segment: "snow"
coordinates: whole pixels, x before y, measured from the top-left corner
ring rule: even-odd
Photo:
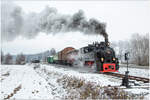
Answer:
[[[145,100],[149,100],[150,98],[150,91],[149,94],[144,97]]]
[[[64,77],[66,75],[72,77],[74,76],[80,78],[84,80],[93,82],[102,86],[109,86],[107,85],[116,86],[117,84],[117,86],[121,84],[119,83],[118,83],[110,81],[111,79],[107,77],[111,77],[106,75],[94,73],[81,73],[77,71],[70,70],[65,68],[59,68],[59,69],[53,66],[49,65],[45,65],[41,67],[42,68],[46,69],[47,71],[55,73],[59,73],[60,77],[61,76],[63,75]]]
[[[119,87],[121,83],[120,79],[105,75],[96,73],[90,72],[87,73],[78,69],[79,70],[73,70],[76,68],[64,68],[60,66],[51,65],[41,64],[36,64],[38,65],[32,64],[30,65],[28,64],[24,65],[1,65],[0,80],[0,89],[1,93],[0,94],[0,98],[5,99],[3,98],[14,99],[64,99],[69,97],[67,96],[73,95],[77,96],[79,99],[79,93],[84,90],[85,86],[88,86],[87,83],[90,82],[96,89],[96,86],[106,87],[109,85],[113,86],[117,86]],[[74,82],[72,81],[79,80],[85,82],[85,85],[84,87],[77,89],[76,89],[64,86],[67,86],[67,81]],[[146,89],[136,88],[134,89],[127,89],[124,91],[130,92],[136,94],[141,94],[146,95],[145,98],[148,98],[148,90]],[[100,91],[103,93],[104,89]],[[106,94],[104,94],[104,97],[106,97]]]
[[[148,69],[132,68],[128,68],[129,71],[129,75],[142,77],[149,78],[150,76],[149,77],[149,72],[150,70]],[[125,67],[120,66],[119,71],[117,73],[125,74],[125,71],[128,69]]]
[[[34,68],[26,66],[12,65],[8,66],[7,64],[7,66],[3,66],[2,69],[2,74],[4,70],[4,69],[9,70],[10,75],[1,82],[1,90],[3,93],[1,94],[1,98],[5,98],[12,93],[17,86],[21,85],[22,88],[16,93],[18,94],[14,94],[13,98],[17,98],[21,99],[25,98],[30,99],[43,99],[41,98],[49,99],[50,97],[49,91],[48,93],[45,87],[46,81],[37,74],[36,73],[33,69]],[[44,85],[40,85],[39,83],[44,84]],[[39,93],[36,93],[37,92]],[[32,98],[33,97],[35,98]]]
[[[132,93],[137,94],[143,93],[144,94],[148,94],[149,90],[138,88],[133,88],[135,89],[132,88],[130,89],[125,90],[128,91]]]

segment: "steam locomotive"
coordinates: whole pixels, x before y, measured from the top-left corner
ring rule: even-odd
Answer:
[[[115,72],[119,70],[119,62],[115,55],[115,51],[109,46],[109,42],[99,42],[101,43],[96,42],[94,43],[89,45],[85,47],[83,47],[78,50],[72,47],[68,47],[59,52],[55,55],[47,58],[48,63],[60,64],[74,66],[78,64],[83,64],[83,66],[95,66],[96,70],[96,71],[105,72]]]

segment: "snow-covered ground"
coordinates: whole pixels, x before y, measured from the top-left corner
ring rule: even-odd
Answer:
[[[42,77],[38,77],[40,76],[35,72],[31,66],[26,66],[12,65],[2,66],[1,69],[1,78],[0,76],[1,84],[1,98],[9,98],[10,96],[10,100],[13,96],[13,98],[22,99],[41,99],[43,98],[48,99],[52,96],[51,95],[47,90],[45,87],[47,83],[46,82]],[[16,95],[14,92],[15,88],[19,87],[17,86],[21,86],[21,87],[18,91],[17,89]],[[9,73],[9,75],[4,75],[7,73]]]
[[[128,66],[129,68],[133,68],[144,69],[150,69],[150,67],[148,66],[141,66],[134,64],[130,64],[129,62]],[[127,64],[124,64],[120,63],[120,67],[127,67]]]
[[[142,98],[144,97],[148,98],[148,88],[140,89],[142,88],[128,89],[124,89],[126,90],[120,89],[116,89],[116,85],[118,88],[122,81],[118,79],[113,77],[101,74],[91,73],[93,72],[87,73],[77,70],[73,70],[74,68],[70,69],[68,68],[56,67],[53,65],[48,65],[36,64],[38,65],[30,64],[32,65],[26,64],[28,65],[1,65],[0,80],[0,86],[1,84],[0,91],[0,98],[3,99],[63,99],[80,98],[84,99],[99,98],[122,98],[122,96],[116,96],[115,91],[116,91],[117,95],[123,94],[123,97],[138,98]],[[111,84],[111,87],[107,87],[110,86]]]
[[[129,75],[142,77],[149,78],[150,77],[149,74],[150,70],[148,69],[132,68],[128,68],[129,74]],[[117,73],[125,74],[125,71],[127,71],[127,68],[125,67],[120,67],[118,72]]]
[[[143,68],[142,67],[144,66],[137,66],[136,68],[136,65],[130,65],[129,63],[129,69],[128,67],[129,73],[129,75],[142,77],[149,78],[150,76],[149,72],[150,74],[150,69],[147,69],[150,67],[146,66]],[[57,67],[62,67],[66,70],[70,70],[77,71],[81,73],[94,73],[95,72],[94,68],[92,69],[93,68],[83,67],[78,67],[80,66],[76,67],[72,67],[60,65],[53,65]],[[118,72],[115,73],[125,74],[125,72],[127,69],[126,65],[125,64],[121,64]]]

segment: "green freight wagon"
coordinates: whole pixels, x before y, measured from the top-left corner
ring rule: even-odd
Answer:
[[[52,56],[48,57],[47,58],[47,62],[52,64],[53,62],[54,64],[54,57]]]
[[[58,64],[58,53],[53,56],[54,58],[53,59],[55,64]]]
[[[53,57],[54,60],[58,60],[58,54],[55,54]]]

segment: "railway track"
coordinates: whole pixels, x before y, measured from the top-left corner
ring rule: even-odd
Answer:
[[[141,81],[145,83],[150,83],[150,79],[149,78],[145,78],[141,77],[128,75],[128,78],[131,80]],[[124,74],[114,73],[104,73],[104,74],[113,76],[121,78],[125,77],[125,75]]]

